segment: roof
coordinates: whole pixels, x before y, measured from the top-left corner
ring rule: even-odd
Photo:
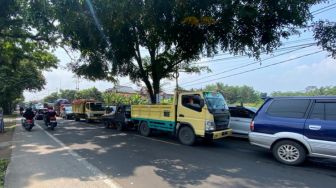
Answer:
[[[135,93],[133,94],[137,93],[132,87],[126,86],[117,85],[113,87],[113,88],[105,90],[108,92],[124,93],[128,93],[132,94]]]
[[[280,99],[336,99],[336,96],[286,96],[282,97],[271,97],[269,98]]]

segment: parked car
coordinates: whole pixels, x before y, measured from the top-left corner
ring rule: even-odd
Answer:
[[[41,108],[43,109],[37,109],[36,112],[35,119],[38,120],[43,120],[44,115],[47,110],[46,108]]]
[[[130,118],[131,118],[131,106],[129,105],[119,105],[114,108],[110,108],[112,109],[116,109],[117,110],[113,110],[109,113],[102,116],[102,120],[106,128],[109,128],[114,127],[119,131],[126,130],[124,129],[129,129],[133,128],[134,125]]]
[[[242,106],[238,106],[234,107],[229,107],[230,115],[231,115],[229,127],[231,128],[234,134],[238,135],[242,135],[247,136],[250,131],[250,124],[257,110],[255,108],[251,108]]]
[[[306,156],[317,157],[336,158],[336,96],[332,97],[289,97],[271,98],[267,99],[263,105],[256,114],[251,124],[251,131],[249,134],[249,139],[251,144],[263,147],[271,150],[275,158],[282,163],[289,165],[298,165],[305,161]]]

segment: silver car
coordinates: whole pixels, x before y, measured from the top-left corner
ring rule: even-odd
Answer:
[[[239,106],[235,107],[229,107],[230,115],[231,115],[229,127],[232,129],[234,134],[238,135],[242,135],[247,136],[250,131],[250,124],[257,110],[256,108],[250,107],[246,107]]]

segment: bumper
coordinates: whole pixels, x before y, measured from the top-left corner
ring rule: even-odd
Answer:
[[[227,137],[231,135],[232,135],[232,129],[225,129],[227,130],[217,131],[205,133],[205,136],[203,136],[207,139],[211,139],[213,140],[222,138]]]
[[[89,119],[94,120],[102,120],[102,116],[90,116]]]
[[[273,143],[277,138],[276,136],[269,134],[260,133],[254,132],[250,132],[249,135],[249,140],[252,145],[256,145],[267,149],[270,149]]]

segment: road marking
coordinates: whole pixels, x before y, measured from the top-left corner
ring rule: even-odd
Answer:
[[[35,122],[35,125],[45,132],[45,133],[57,143],[64,149],[68,151],[76,160],[88,169],[101,180],[107,185],[112,188],[121,188],[123,187],[116,182],[110,179],[109,178],[108,176],[96,167],[89,163],[86,159],[82,157],[69,147],[64,144],[64,143],[48,132],[42,128],[39,124]]]
[[[171,142],[160,140],[152,138],[139,135],[135,134],[134,135],[134,136],[146,139],[150,140],[164,143],[178,146],[182,146],[179,144],[178,144]]]

